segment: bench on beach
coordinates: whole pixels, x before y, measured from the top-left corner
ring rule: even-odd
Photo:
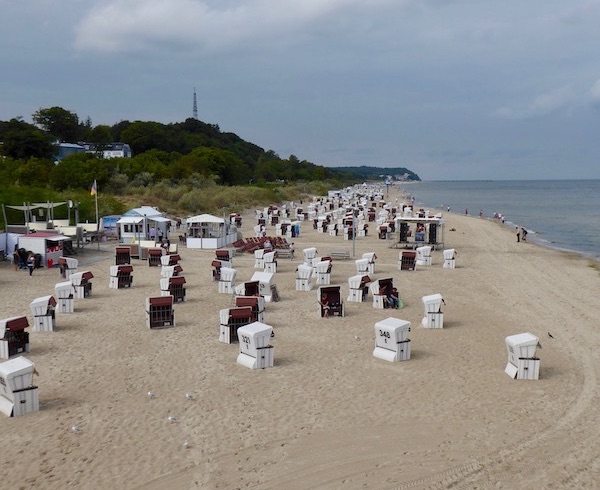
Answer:
[[[273,249],[276,253],[277,258],[286,258],[293,259],[293,250],[291,249]]]
[[[330,250],[329,255],[332,259],[345,260],[349,260],[351,257],[350,251],[348,250]]]

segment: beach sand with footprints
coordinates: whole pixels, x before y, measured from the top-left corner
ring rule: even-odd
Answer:
[[[74,314],[57,314],[56,332],[30,333],[31,352],[26,356],[36,364],[41,411],[14,418],[0,417],[2,488],[184,489],[493,488],[596,488],[600,474],[600,432],[597,417],[600,395],[598,272],[585,259],[516,241],[512,230],[488,220],[445,212],[445,247],[457,249],[456,269],[443,269],[442,250],[432,251],[433,265],[398,271],[398,251],[377,237],[374,223],[368,236],[351,242],[314,231],[311,223],[304,221],[300,237],[295,238],[296,259],[279,259],[275,280],[281,301],[266,304],[265,323],[274,327],[274,367],[255,371],[237,364],[238,345],[219,343],[219,310],[234,305],[232,294],[218,294],[211,267],[215,251],[179,249],[186,284],[186,302],[174,304],[176,327],[151,331],[146,325],[145,298],[160,295],[160,269],[135,258],[132,289],[109,289],[109,268],[114,262],[114,243],[88,248],[79,257],[79,269],[93,272],[91,298],[76,300]],[[356,274],[354,259],[370,251],[377,254],[373,279],[392,277],[405,306],[399,310],[374,309],[371,301],[345,304],[345,317],[319,318],[316,291],[295,291],[295,272],[304,248],[315,246],[322,257],[335,248],[355,251],[353,259],[333,261],[331,284],[341,284],[344,299],[348,292],[348,277]],[[54,293],[54,285],[61,280],[57,269],[37,269],[32,276],[0,263],[0,313],[3,318],[29,314],[32,299]],[[507,360],[505,337],[526,332],[541,338],[539,381],[512,380],[504,371]],[[373,357],[375,323],[390,316],[411,322],[411,360],[393,363]],[[440,292],[445,301],[443,330],[422,328],[423,296]],[[248,281],[255,271],[253,254],[238,253],[233,260],[238,282]],[[253,237],[254,213],[243,214],[242,234]]]

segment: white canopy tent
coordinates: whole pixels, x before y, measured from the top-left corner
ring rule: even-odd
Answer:
[[[208,214],[203,214],[190,217],[185,220],[186,230],[186,244],[187,248],[214,249],[225,247],[237,240],[238,235],[236,226],[229,223],[223,218]]]

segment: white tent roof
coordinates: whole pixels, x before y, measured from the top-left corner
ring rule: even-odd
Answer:
[[[224,219],[219,217],[208,214],[204,214],[195,216],[186,219],[186,223],[224,223]]]
[[[154,208],[150,206],[143,206],[141,207],[132,209],[126,212],[123,216],[138,216],[143,217],[144,215],[148,218],[153,218],[164,215],[163,213]]]
[[[134,224],[141,223],[144,219],[144,217],[138,216],[122,216],[117,222],[117,224]],[[149,221],[158,222],[170,222],[170,219],[159,216],[148,216],[145,218]]]

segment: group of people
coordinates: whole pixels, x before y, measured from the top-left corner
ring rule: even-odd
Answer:
[[[35,256],[33,252],[29,252],[25,258],[22,257],[18,250],[15,249],[13,256],[13,262],[15,270],[16,271],[20,269],[27,269],[29,272],[29,274],[31,277],[35,268]]]
[[[523,241],[524,242],[528,241],[526,239],[528,233],[526,229],[522,227],[517,226],[516,229],[517,242]]]

